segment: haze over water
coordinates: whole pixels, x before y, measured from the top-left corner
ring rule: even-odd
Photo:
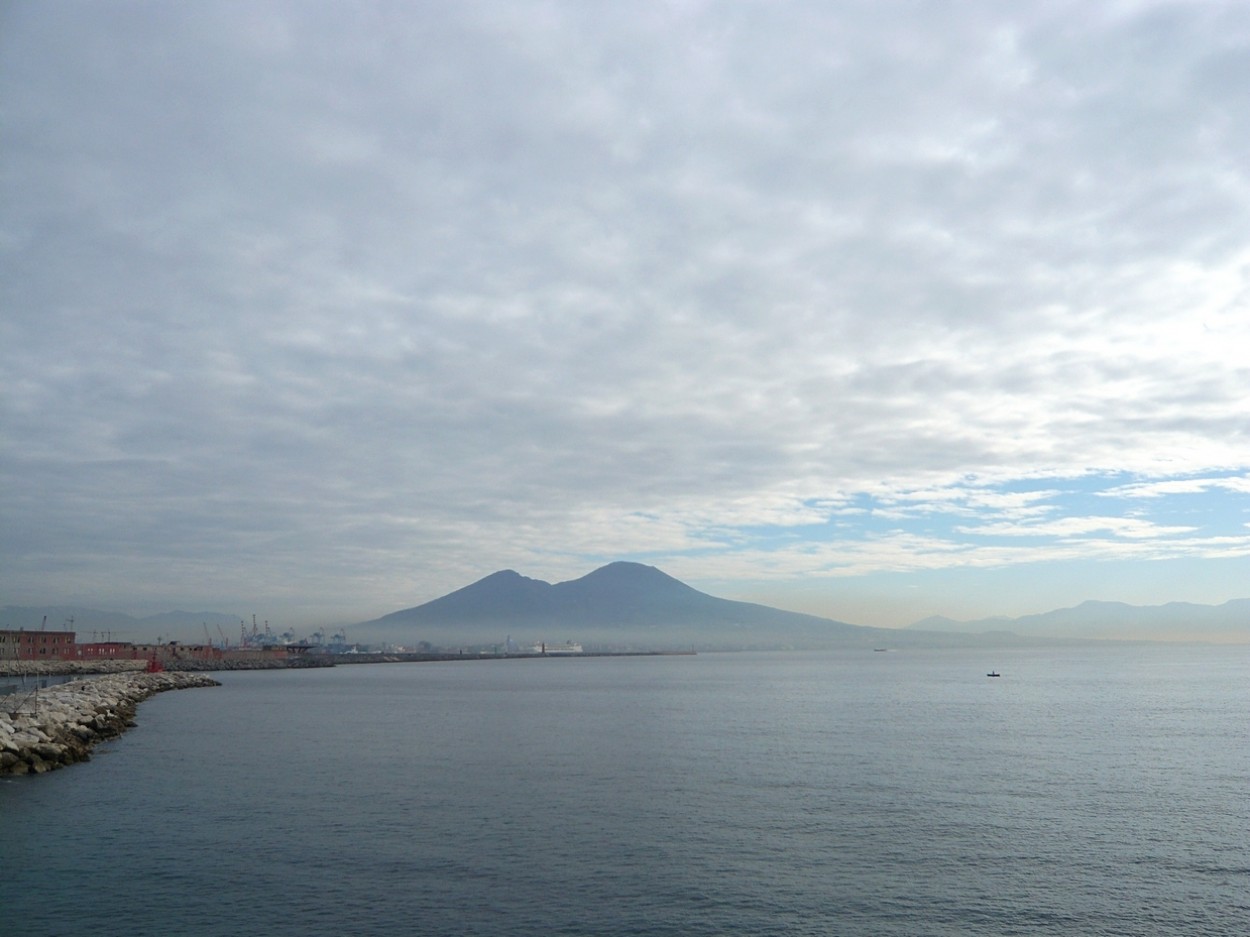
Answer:
[[[1132,647],[977,652],[851,652],[475,662],[222,674],[223,688],[165,694],[141,705],[137,727],[84,766],[0,784],[0,857],[6,878],[2,916],[24,934],[480,934],[1229,934],[1250,932],[1250,702],[1245,691],[1250,649]]]

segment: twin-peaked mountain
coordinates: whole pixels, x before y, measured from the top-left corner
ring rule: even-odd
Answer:
[[[424,641],[442,645],[503,644],[509,636],[519,642],[572,640],[590,644],[660,648],[690,647],[862,646],[971,643],[966,638],[863,627],[760,605],[717,598],[694,589],[653,567],[617,561],[576,580],[552,584],[523,576],[512,570],[502,570],[436,600],[353,626],[352,632],[400,643]]]

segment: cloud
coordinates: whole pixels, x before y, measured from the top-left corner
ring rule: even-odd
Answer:
[[[1194,494],[1215,491],[1225,491],[1239,493],[1250,493],[1250,477],[1242,476],[1170,479],[1162,481],[1142,482],[1112,488],[1100,493],[1108,497],[1133,498],[1158,498],[1171,495]]]
[[[986,4],[887,11],[869,5],[493,3],[413,8],[384,3],[8,8],[0,35],[0,114],[6,126],[0,240],[2,407],[3,591],[31,601],[60,590],[125,605],[136,596],[256,597],[364,615],[439,594],[502,565],[557,579],[605,558],[639,555],[707,579],[719,568],[798,577],[1100,554],[1137,558],[1144,543],[1199,544],[1204,518],[1128,517],[1067,497],[1074,479],[1117,478],[1101,495],[1142,501],[1192,493],[1216,513],[1245,512],[1246,413],[1250,412],[1250,250],[1244,230],[1250,121],[1242,96],[1250,18],[1237,6]],[[1025,537],[1090,541],[1052,551],[983,541]]]
[[[1139,518],[1086,516],[1082,517],[1068,517],[1044,523],[1006,523],[960,526],[956,528],[959,532],[978,536],[1015,537],[1053,537],[1065,539],[1096,533],[1107,533],[1117,537],[1137,539],[1154,539],[1195,532],[1195,527],[1165,527]]]

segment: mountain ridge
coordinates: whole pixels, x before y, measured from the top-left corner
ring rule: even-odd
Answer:
[[[1074,606],[1012,618],[999,616],[972,620],[959,621],[941,616],[930,616],[908,625],[904,630],[935,631],[950,634],[983,634],[1006,630],[1023,637],[1076,638],[1093,638],[1113,640],[1183,640],[1228,643],[1250,642],[1250,598],[1241,598],[1214,605],[1177,601],[1156,605],[1140,606],[1116,601],[1086,600]]]
[[[144,616],[139,616],[75,605],[25,606],[6,605],[0,608],[0,628],[15,630],[41,630],[46,615],[46,631],[75,631],[80,641],[93,632],[110,632],[113,638],[119,640],[137,639],[143,641],[155,636],[155,629],[176,629],[199,632],[191,640],[202,639],[202,627],[205,623],[215,630],[218,626],[236,631],[242,617],[236,614],[175,610]]]
[[[1215,606],[1179,601],[1150,606],[1089,599],[1075,606],[1015,618],[998,616],[962,621],[935,614],[902,628],[875,628],[707,595],[652,566],[619,561],[598,568],[577,579],[551,584],[506,568],[423,604],[347,626],[361,640],[399,643],[502,644],[509,635],[521,640],[569,640],[644,647],[699,645],[703,647],[956,646],[1083,640],[1157,641],[1162,640],[1250,643],[1250,598],[1232,599]],[[119,640],[152,640],[161,636],[202,641],[202,624],[234,634],[242,618],[236,613],[170,611],[141,617],[76,605],[19,606],[0,607],[0,628],[38,630],[46,614],[49,630],[76,630],[82,640],[95,633]]]

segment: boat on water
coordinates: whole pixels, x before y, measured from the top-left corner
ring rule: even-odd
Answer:
[[[987,672],[987,677],[996,678],[1001,676],[1000,672],[995,671]]]
[[[580,643],[569,641],[554,643],[540,642],[529,649],[530,653],[546,655],[572,655],[585,653],[583,647]]]

